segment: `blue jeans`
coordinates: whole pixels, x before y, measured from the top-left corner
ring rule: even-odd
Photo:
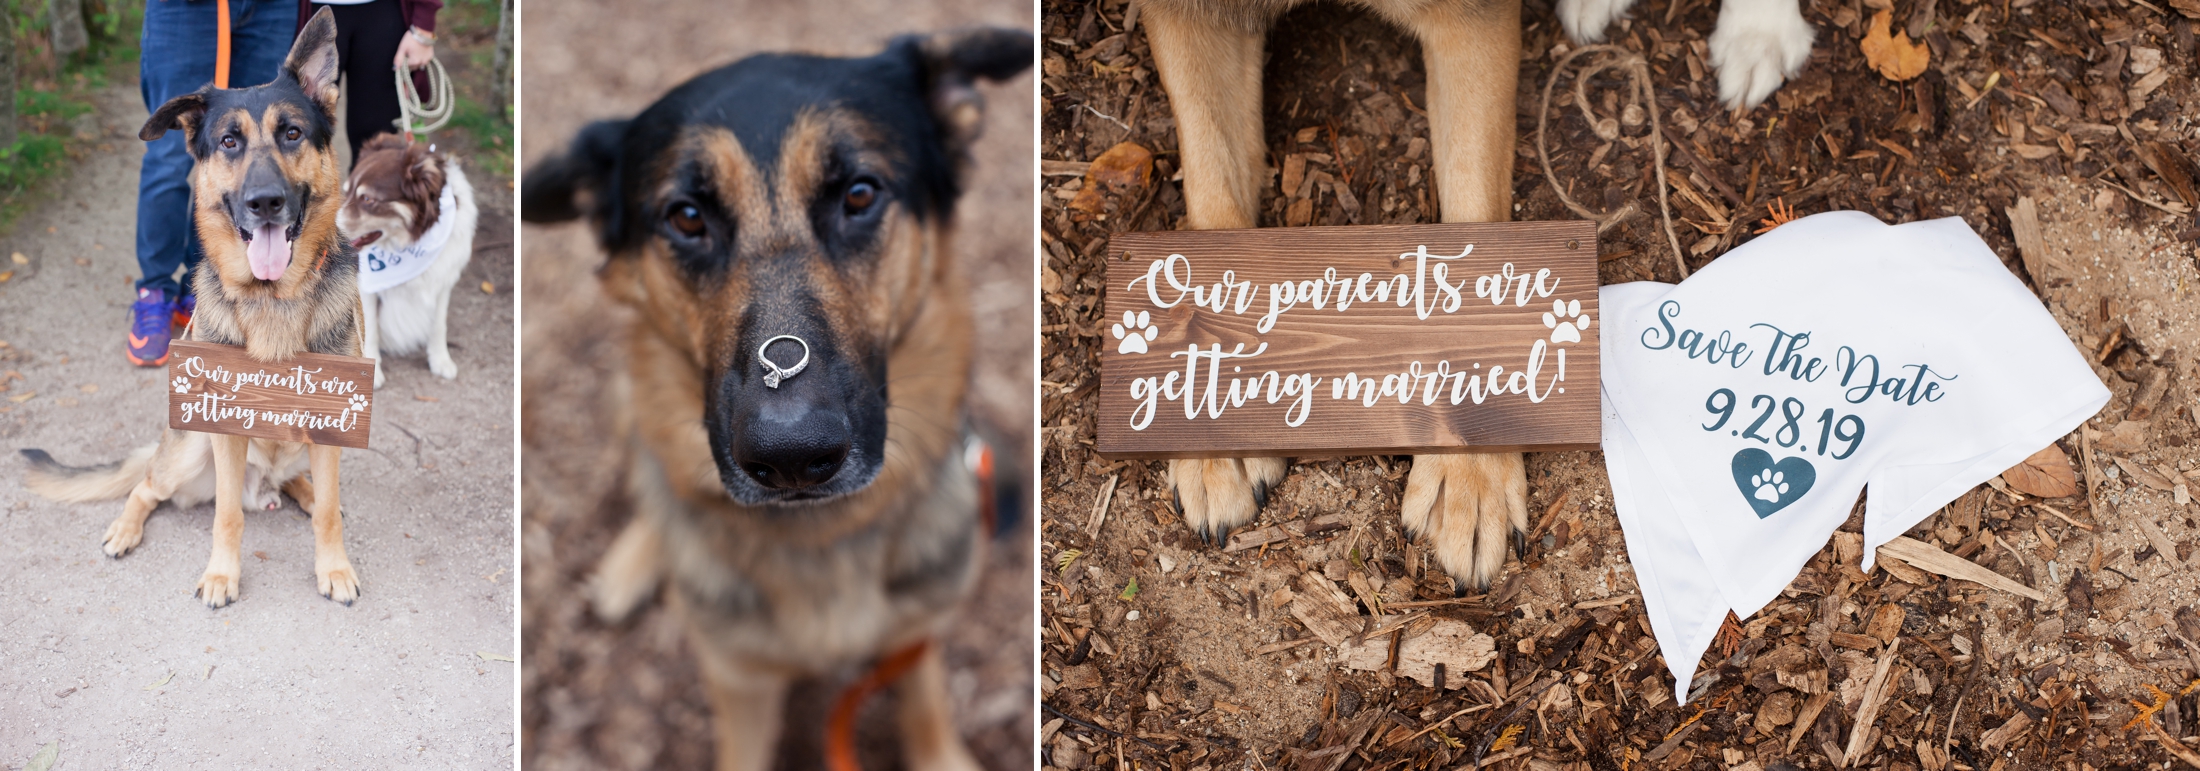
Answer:
[[[147,0],[141,39],[141,94],[149,113],[176,96],[192,92],[214,80],[218,13],[212,2],[229,2],[232,32],[231,87],[240,88],[274,81],[298,28],[296,0]],[[142,274],[137,287],[162,289],[171,300],[180,295],[178,268],[187,272],[200,261],[201,252],[191,215],[189,178],[193,165],[182,131],[171,131],[161,139],[147,143],[142,163],[137,218],[136,251]]]

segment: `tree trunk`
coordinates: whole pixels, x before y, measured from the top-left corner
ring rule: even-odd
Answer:
[[[513,78],[512,61],[513,39],[513,0],[500,0],[494,66],[495,83],[493,93],[497,108],[505,112],[506,117],[511,117],[512,94],[511,87]]]
[[[82,0],[49,0],[52,22],[52,42],[57,58],[64,58],[88,46],[88,35],[83,20]]]

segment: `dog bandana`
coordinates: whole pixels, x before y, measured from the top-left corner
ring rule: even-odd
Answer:
[[[1602,339],[1605,455],[1617,510],[1648,614],[1683,703],[1696,667],[1729,609],[1746,619],[1777,596],[1845,519],[1867,485],[1862,570],[1872,569],[1874,551],[1957,497],[2070,432],[2105,404],[2110,394],[2053,318],[1960,218],[1888,226],[1860,212],[1835,212],[1796,220],[1729,253],[1677,286],[1647,282],[1604,287],[1599,297],[1608,325]]]
[[[439,218],[421,237],[408,246],[393,249],[387,237],[359,249],[360,267],[358,282],[362,294],[374,294],[393,288],[420,275],[432,264],[451,236],[456,213],[455,186],[446,183],[438,198]]]

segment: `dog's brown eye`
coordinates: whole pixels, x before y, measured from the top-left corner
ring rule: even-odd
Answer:
[[[284,134],[286,141],[298,141],[302,135],[302,131],[295,127],[289,127]]]
[[[233,136],[224,136],[221,140],[221,147],[224,149],[233,150],[238,147],[238,140]]]
[[[698,208],[691,204],[678,204],[671,209],[667,216],[667,221],[679,232],[687,237],[694,238],[702,236],[705,230],[705,226]]]
[[[869,209],[875,201],[877,192],[874,186],[868,182],[859,181],[851,185],[847,190],[844,196],[844,208],[848,214],[859,214]]]

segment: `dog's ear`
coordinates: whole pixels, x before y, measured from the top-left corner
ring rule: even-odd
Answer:
[[[339,61],[336,43],[336,26],[329,6],[322,6],[299,32],[283,66],[284,71],[295,79],[304,92],[332,116],[338,99],[338,73]]]
[[[616,198],[618,158],[630,120],[605,120],[584,127],[565,153],[544,159],[525,172],[521,203],[521,219],[532,222],[559,222],[580,218],[590,207],[606,217],[606,234],[611,233],[618,208]]]
[[[208,108],[207,89],[203,89],[176,97],[156,109],[141,129],[138,137],[148,142],[160,139],[170,130],[181,130],[185,132],[185,141],[188,148]],[[194,147],[193,156],[197,155]]]
[[[416,144],[407,148],[405,154],[406,166],[403,177],[403,196],[408,199],[427,202],[432,207],[438,199],[445,180],[445,173],[441,163],[424,146]]]
[[[1004,28],[975,28],[906,39],[919,53],[927,79],[929,104],[940,131],[940,138],[952,157],[960,156],[978,136],[982,128],[984,107],[982,96],[973,85],[979,79],[998,81],[1013,77],[1029,68],[1035,55],[1033,35],[1026,31]]]

